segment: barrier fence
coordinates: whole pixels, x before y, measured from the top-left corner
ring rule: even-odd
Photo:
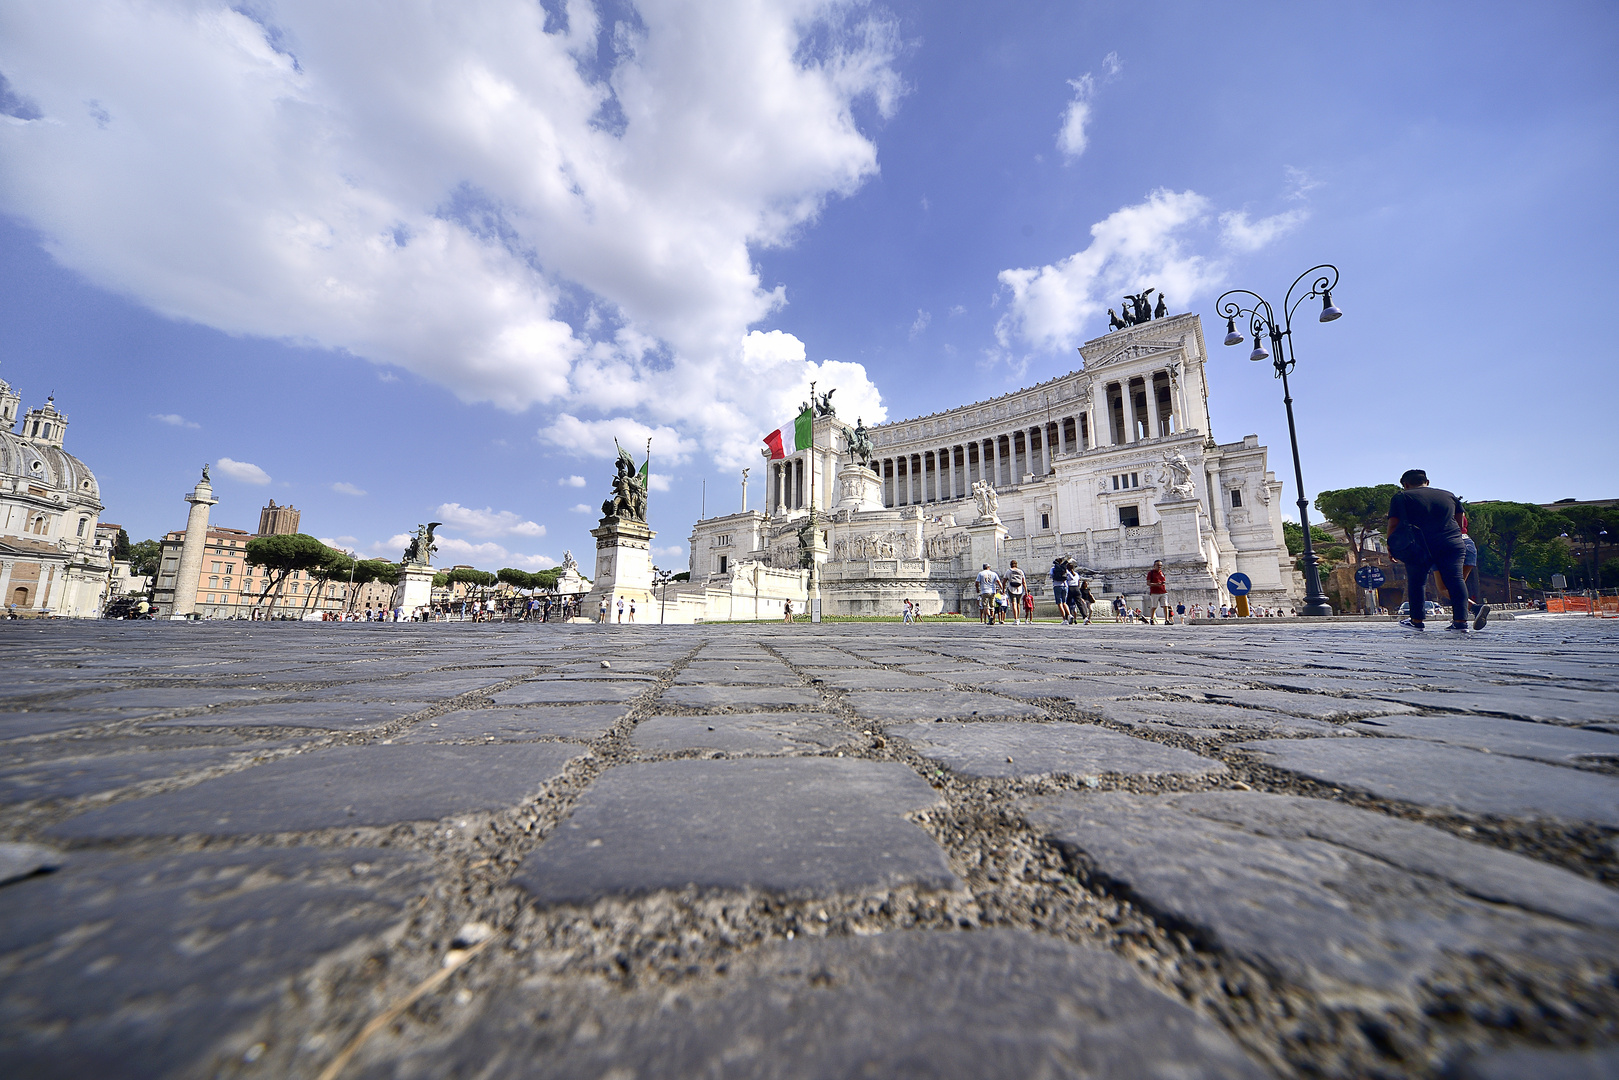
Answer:
[[[1546,598],[1546,609],[1548,613],[1586,614],[1601,617],[1610,617],[1619,618],[1619,596],[1596,596],[1551,596]]]

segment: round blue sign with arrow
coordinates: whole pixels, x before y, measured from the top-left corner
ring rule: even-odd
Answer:
[[[1228,591],[1234,596],[1243,596],[1249,594],[1252,588],[1251,581],[1247,575],[1239,572],[1231,574],[1226,583]]]
[[[1355,575],[1356,582],[1362,589],[1374,589],[1379,588],[1384,584],[1386,579],[1384,573],[1380,568],[1373,566],[1365,566],[1356,570]]]

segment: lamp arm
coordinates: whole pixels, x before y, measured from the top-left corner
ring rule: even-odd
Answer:
[[[1283,304],[1286,310],[1287,324],[1286,329],[1290,333],[1291,316],[1302,301],[1326,294],[1338,285],[1339,273],[1338,268],[1331,264],[1319,264],[1300,275],[1289,288]],[[1291,299],[1293,290],[1307,278],[1321,271],[1325,272],[1313,281],[1310,291],[1301,295],[1296,302]]]
[[[1218,314],[1229,319],[1248,318],[1249,328],[1256,341],[1267,335],[1275,323],[1274,314],[1268,301],[1248,289],[1228,290],[1217,299]],[[1239,297],[1251,297],[1253,302],[1251,307],[1244,307]]]

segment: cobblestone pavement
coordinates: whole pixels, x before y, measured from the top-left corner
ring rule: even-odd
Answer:
[[[1619,625],[1527,617],[1474,635],[1408,634],[1387,625],[1098,628],[872,624],[654,627],[0,623],[0,1074],[15,1077],[916,1077],[1613,1076],[1619,1068]]]

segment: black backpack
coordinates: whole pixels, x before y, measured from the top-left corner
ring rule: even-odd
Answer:
[[[1431,563],[1430,553],[1425,537],[1420,528],[1407,522],[1402,522],[1391,534],[1388,539],[1389,552],[1394,558],[1408,565],[1425,565]]]

